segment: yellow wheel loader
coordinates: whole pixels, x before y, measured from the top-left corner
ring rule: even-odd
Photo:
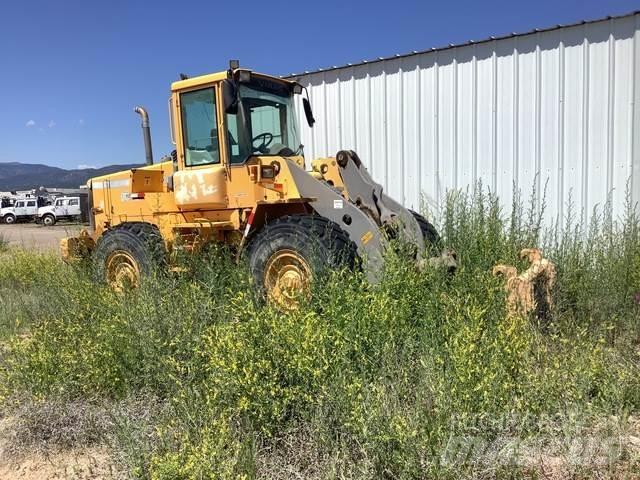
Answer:
[[[389,235],[401,236],[415,246],[417,262],[438,243],[438,234],[429,222],[386,195],[381,186],[373,180],[356,154],[351,151],[339,151],[335,158],[313,159],[307,172],[296,121],[295,96],[300,95],[307,122],[311,127],[315,121],[305,88],[295,82],[250,71],[232,61],[228,71],[191,78],[181,75],[181,79],[172,84],[169,102],[171,132],[176,151],[154,165],[147,111],[141,107],[134,109],[141,116],[147,166],[94,178],[88,182],[91,228],[78,237],[63,239],[61,246],[64,259],[90,255],[98,278],[118,289],[138,285],[142,277],[157,269],[170,267],[173,252],[178,248],[196,251],[205,243],[215,241],[228,244],[247,257],[257,287],[266,298],[284,307],[294,305],[297,294],[307,291],[317,270],[353,265],[361,259],[369,279],[374,282],[379,279]]]

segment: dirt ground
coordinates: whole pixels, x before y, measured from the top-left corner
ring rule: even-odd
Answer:
[[[0,224],[0,237],[4,237],[11,245],[20,246],[24,248],[44,251],[47,250],[59,250],[60,239],[70,236],[76,235],[83,226],[69,223],[64,223],[58,224],[52,227],[45,227],[41,225],[33,223],[19,223],[11,225]]]
[[[126,476],[116,468],[106,448],[97,446],[82,448],[54,449],[50,451],[46,449],[41,449],[36,445],[17,455],[10,453],[12,441],[16,436],[15,418],[0,418],[0,480],[95,480],[117,480]]]
[[[108,455],[103,449],[78,449],[46,455],[31,455],[11,461],[0,460],[0,480],[12,480],[16,479],[31,480],[60,480],[65,479],[72,480],[117,479],[124,478],[122,472],[118,472],[112,464]]]

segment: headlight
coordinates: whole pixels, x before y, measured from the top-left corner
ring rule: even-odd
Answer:
[[[261,169],[261,177],[265,179],[271,179],[275,178],[275,168],[272,166],[262,166]]]

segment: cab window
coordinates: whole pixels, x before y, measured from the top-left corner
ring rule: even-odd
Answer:
[[[281,119],[285,118],[281,112],[285,110],[286,105],[282,105],[278,104],[274,105],[259,105],[253,106],[250,110],[252,133],[254,137],[268,135],[273,137],[272,143],[284,143],[282,133]]]
[[[26,206],[29,207],[34,207],[36,206],[36,202],[34,201],[28,201]]]
[[[71,206],[75,206],[79,205],[79,200],[77,199],[70,199],[68,205]]]
[[[278,83],[271,83],[257,82],[253,84],[242,84],[239,88],[239,95],[241,102],[236,113],[227,113],[226,120],[228,131],[228,139],[230,163],[242,163],[252,155],[273,156],[293,156],[301,153],[301,147],[296,127],[294,101],[288,87]]]
[[[220,163],[216,113],[215,92],[214,88],[207,88],[181,94],[181,109],[183,132],[185,165],[189,167]]]
[[[251,153],[267,155],[270,151],[261,151],[255,146],[266,145],[277,145],[283,148],[286,143],[286,131],[284,136],[282,129],[283,120],[286,123],[286,105],[266,105],[252,104],[252,99],[245,99],[245,104],[249,105],[248,132],[243,132],[239,124],[238,114],[227,114],[228,143],[230,152],[230,164],[243,163]],[[242,133],[247,133],[251,138],[247,137],[243,142]]]
[[[62,200],[58,200],[55,202],[55,206],[62,206],[64,201]]]
[[[20,201],[21,202],[16,202],[15,207],[18,208],[24,207],[24,202]]]

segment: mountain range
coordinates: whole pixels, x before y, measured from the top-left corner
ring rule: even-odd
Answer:
[[[140,167],[142,165],[112,165],[100,168],[66,169],[39,164],[29,164],[14,162],[0,163],[0,191],[7,192],[11,191],[36,189],[42,186],[49,188],[55,187],[60,188],[78,188],[86,183],[90,178],[136,167]]]

